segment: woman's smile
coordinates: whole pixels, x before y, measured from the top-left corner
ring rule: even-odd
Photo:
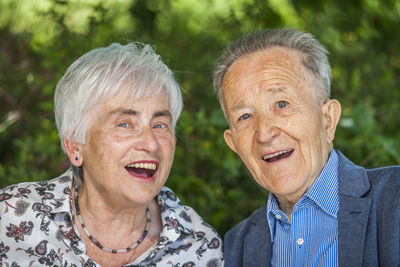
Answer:
[[[131,174],[134,178],[138,178],[146,182],[151,182],[155,180],[156,179],[159,163],[158,161],[153,161],[144,160],[140,161],[136,161],[129,164],[124,168],[129,172],[130,176]]]

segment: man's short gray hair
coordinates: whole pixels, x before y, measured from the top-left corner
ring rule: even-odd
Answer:
[[[174,128],[182,110],[183,104],[181,92],[172,72],[163,62],[150,45],[138,43],[131,43],[124,45],[114,43],[109,46],[95,49],[85,54],[75,61],[67,70],[56,86],[54,98],[54,110],[57,127],[63,150],[65,150],[62,140],[63,138],[80,143],[85,144],[86,134],[92,123],[90,113],[97,106],[111,99],[121,92],[126,93],[130,100],[134,101],[140,98],[165,92],[168,97]]]
[[[330,95],[331,73],[331,69],[327,55],[328,52],[321,43],[310,34],[293,29],[269,29],[262,31],[258,31],[247,34],[234,41],[229,44],[218,61],[214,74],[214,79],[213,84],[221,105],[224,110],[221,91],[223,79],[230,66],[239,58],[244,55],[252,53],[260,50],[278,46],[296,50],[301,52],[304,56],[302,62],[304,66],[314,74],[320,93],[324,100],[329,99]]]

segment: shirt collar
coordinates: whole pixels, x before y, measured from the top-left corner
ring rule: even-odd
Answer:
[[[188,235],[197,236],[191,219],[189,210],[184,206],[181,203],[178,197],[169,188],[164,186],[160,192],[157,196],[157,200],[161,211],[161,216],[163,227],[161,235],[166,235],[171,240],[177,240],[182,233]]]
[[[271,192],[268,196],[267,209],[267,219],[270,230],[271,239],[272,243],[274,239],[275,228],[276,216],[282,216],[283,212],[279,209],[279,207],[278,203],[276,199]]]
[[[137,260],[141,259],[142,260],[148,256],[153,256],[157,254],[159,250],[181,238],[191,238],[196,239],[198,234],[202,234],[201,232],[197,233],[196,232],[190,216],[191,213],[189,208],[182,205],[178,197],[167,187],[163,187],[156,197],[158,203],[161,211],[162,227],[163,228],[158,243],[154,246],[155,248],[140,256]],[[43,186],[55,187],[51,192],[59,198],[55,199],[51,201],[58,204],[50,211],[56,216],[57,214],[68,213],[72,219],[71,195],[71,191],[73,180],[73,172],[71,168],[58,177],[48,182],[43,182]],[[81,241],[79,247],[83,252],[86,249],[83,243]]]
[[[72,180],[73,182],[72,175],[72,169],[68,169],[67,171],[62,174],[58,177],[48,182],[38,182],[46,186],[55,185],[53,191],[48,191],[58,197],[50,200],[52,203],[52,209],[51,213],[65,213],[65,212],[69,213],[71,210],[71,202],[70,200],[71,196]]]
[[[157,201],[160,207],[163,227],[163,234],[167,235],[170,239],[173,238],[178,239],[181,233],[182,232],[195,236],[195,232],[190,216],[185,208],[181,203],[178,197],[167,187],[163,187],[159,194],[157,196]],[[71,211],[70,205],[71,205],[70,199],[71,195],[72,182],[73,173],[71,168],[64,173],[48,183],[57,183],[52,193],[57,196],[61,196],[57,199],[51,200],[60,204],[53,208],[51,213],[62,213],[66,212],[70,213]],[[64,184],[64,187],[59,185]]]
[[[162,224],[162,231],[158,242],[146,253],[144,253],[135,260],[135,263],[143,261],[149,258],[155,257],[159,251],[163,250],[167,246],[176,242],[180,238],[184,239],[189,237],[197,238],[197,237],[188,208],[182,205],[178,197],[169,188],[164,186],[156,198],[160,208]]]
[[[305,195],[312,200],[322,209],[327,213],[336,219],[337,219],[337,213],[339,205],[338,186],[338,156],[335,150],[332,150],[328,160],[321,172],[319,176],[312,186]]]
[[[336,151],[332,149],[329,156],[328,160],[325,165],[317,179],[303,197],[299,201],[298,203],[302,202],[303,199],[308,198],[315,202],[317,206],[336,219],[339,205],[338,186],[338,156]],[[270,228],[271,240],[274,240],[275,224],[276,216],[285,216],[283,212],[279,208],[278,203],[274,195],[271,192],[268,197],[267,208],[267,220]]]

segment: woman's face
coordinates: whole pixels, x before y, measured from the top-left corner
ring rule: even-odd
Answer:
[[[90,196],[102,198],[111,205],[124,203],[129,204],[144,204],[150,201],[161,189],[168,177],[173,160],[175,145],[175,140],[168,98],[165,93],[141,98],[133,102],[121,93],[105,104],[97,106],[91,115],[91,125],[87,133],[86,144],[81,146],[81,153],[83,161],[84,185]]]

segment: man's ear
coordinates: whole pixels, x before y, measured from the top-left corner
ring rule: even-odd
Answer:
[[[224,139],[229,148],[234,151],[236,154],[236,149],[234,144],[233,141],[232,133],[230,129],[228,129],[224,131]]]
[[[322,109],[324,127],[328,138],[328,141],[332,142],[334,138],[337,125],[339,121],[341,114],[341,107],[340,103],[336,100],[335,99],[331,99],[324,103]]]
[[[66,151],[68,157],[71,163],[72,164],[77,167],[79,167],[83,164],[82,145],[82,144],[63,138],[63,144]]]

